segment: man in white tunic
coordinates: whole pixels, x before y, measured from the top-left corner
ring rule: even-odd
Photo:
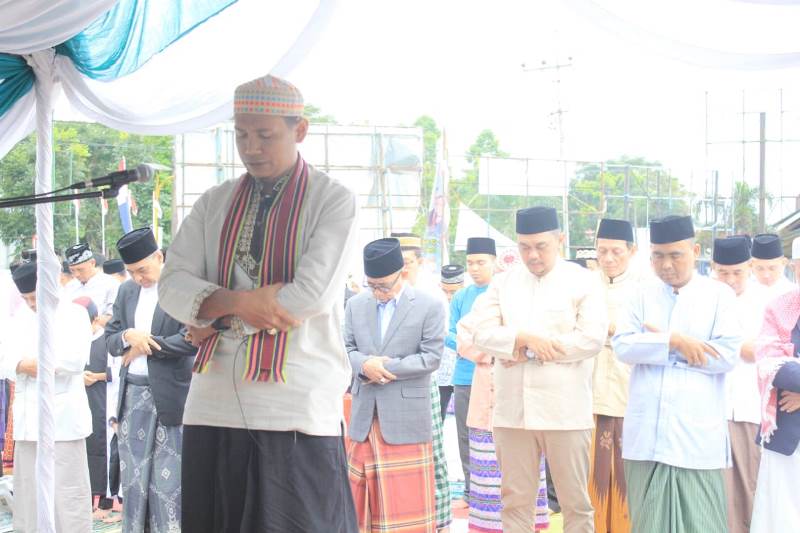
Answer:
[[[690,216],[670,216],[650,222],[651,262],[658,279],[643,285],[618,319],[612,344],[619,360],[633,365],[623,433],[623,455],[632,528],[636,533],[663,533],[666,526],[671,533],[722,533],[727,531],[726,505],[722,470],[730,466],[730,449],[725,412],[725,376],[737,363],[741,344],[740,325],[735,313],[735,294],[728,286],[695,273],[694,266],[700,247],[694,240],[694,229]]]
[[[766,289],[751,279],[749,238],[742,236],[714,240],[713,257],[713,270],[715,278],[732,288],[736,294],[735,313],[740,322],[741,332],[744,341],[740,353],[740,362],[727,376],[727,414],[733,466],[725,470],[725,478],[728,507],[728,521],[730,533],[749,533],[760,458],[760,448],[756,443],[760,419],[760,398],[755,360],[755,345],[764,317]]]
[[[523,263],[494,278],[487,291],[476,300],[471,312],[458,323],[459,338],[468,338],[476,349],[495,357],[495,390],[494,435],[502,476],[503,531],[510,533],[527,533],[533,530],[539,481],[539,462],[543,451],[547,459],[564,516],[565,533],[590,533],[594,531],[593,510],[587,490],[590,442],[593,425],[591,387],[593,359],[601,349],[607,334],[607,312],[601,285],[593,273],[561,258],[558,254],[565,238],[559,229],[557,212],[551,208],[533,207],[518,211],[516,217],[518,244]]]
[[[269,75],[238,86],[234,96],[234,114],[237,149],[248,173],[209,189],[198,199],[173,240],[159,285],[160,305],[171,315],[189,326],[190,341],[200,345],[184,415],[183,456],[183,530],[195,533],[227,531],[350,533],[356,524],[343,441],[343,396],[351,380],[351,368],[342,337],[342,290],[357,238],[357,198],[350,189],[307,164],[297,151],[309,128],[303,116],[303,98],[295,86]],[[209,336],[208,326],[218,330]]]
[[[54,352],[55,364],[54,404],[55,440],[55,527],[58,532],[86,532],[91,530],[92,501],[85,438],[92,433],[92,420],[84,384],[83,373],[91,345],[91,326],[84,308],[61,297],[55,312]],[[23,264],[14,271],[13,278],[26,303],[34,313],[20,313],[9,330],[0,365],[3,377],[16,381],[13,406],[14,468],[14,530],[22,532],[35,532],[37,528],[37,507],[35,466],[38,435],[38,401],[37,382],[38,360],[38,319],[36,313],[36,262]]]
[[[86,243],[82,243],[71,246],[65,250],[65,256],[74,280],[67,283],[63,289],[65,298],[72,300],[81,296],[88,296],[95,304],[98,310],[100,323],[104,326],[110,319],[120,282],[96,267],[95,255]]]

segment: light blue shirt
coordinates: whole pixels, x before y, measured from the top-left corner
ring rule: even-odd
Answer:
[[[672,287],[657,279],[645,284],[621,310],[612,343],[618,359],[633,366],[630,382],[630,391],[623,432],[623,459],[653,461],[689,469],[719,469],[731,466],[729,437],[727,428],[725,374],[736,365],[742,340],[739,323],[735,315],[735,294],[729,287],[695,272],[690,282],[675,293]],[[719,359],[709,357],[709,363],[703,367],[691,367],[680,353],[669,349],[670,332],[678,332],[706,342],[720,353]],[[659,333],[647,332],[645,324],[658,328]]]
[[[397,303],[403,292],[404,287],[394,298],[384,303],[378,302],[377,306],[381,339],[382,343],[386,333],[386,332],[397,307]]]
[[[471,285],[458,291],[454,296],[450,305],[449,328],[445,341],[447,347],[456,352],[456,330],[458,321],[469,313],[474,303],[478,296],[486,292],[488,285],[481,286]],[[473,362],[458,355],[456,362],[452,385],[469,386],[472,382],[475,366]]]

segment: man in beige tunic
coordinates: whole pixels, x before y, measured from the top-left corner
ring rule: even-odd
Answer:
[[[296,146],[305,139],[308,128],[300,92],[293,85],[269,75],[237,87],[234,98],[236,148],[248,173],[207,190],[197,201],[172,243],[158,289],[162,309],[189,327],[189,340],[200,346],[185,408],[183,447],[183,530],[192,532],[349,533],[356,528],[343,442],[343,396],[352,377],[341,334],[342,290],[357,231],[357,202],[354,192],[305,163]]]
[[[591,451],[589,490],[595,512],[595,528],[597,533],[629,533],[630,529],[627,504],[627,494],[622,461],[622,439],[623,419],[627,403],[631,366],[617,359],[611,345],[617,314],[636,290],[640,277],[640,271],[631,262],[636,253],[632,226],[627,220],[602,219],[597,227],[596,254],[600,269],[598,273],[605,292],[609,319],[608,337],[603,348],[595,360],[593,379],[593,411],[595,418],[595,427]]]
[[[533,529],[539,478],[539,462],[542,451],[546,456],[564,516],[565,533],[590,533],[594,531],[593,510],[587,490],[590,440],[593,426],[591,385],[594,356],[600,351],[607,335],[607,313],[601,286],[593,273],[561,258],[559,252],[564,238],[559,229],[557,212],[551,208],[533,207],[518,211],[516,217],[519,250],[523,264],[495,277],[485,294],[477,299],[470,313],[459,322],[459,337],[469,336],[476,349],[495,357],[495,386],[494,435],[502,476],[503,530],[508,533],[527,533]]]

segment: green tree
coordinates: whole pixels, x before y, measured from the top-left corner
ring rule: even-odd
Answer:
[[[757,187],[750,187],[743,181],[735,183],[733,203],[732,225],[736,234],[747,234],[754,235],[758,233],[758,209],[759,191]]]
[[[585,164],[577,170],[575,178],[571,181],[569,199],[570,241],[571,247],[593,246],[597,224],[600,218],[628,219],[635,227],[646,227],[649,219],[670,214],[689,214],[688,194],[679,181],[658,163],[641,157],[621,157],[601,164]]]
[[[304,115],[311,124],[337,124],[336,119],[331,115],[323,114],[320,108],[311,104],[306,104],[304,107]]]
[[[173,138],[169,136],[141,136],[114,130],[98,124],[59,122],[54,124],[54,188],[64,187],[72,183],[104,175],[117,169],[123,156],[129,169],[141,163],[156,163],[169,168],[173,166]],[[35,136],[31,135],[22,141],[0,161],[0,196],[5,198],[33,193],[35,166]],[[173,182],[170,171],[158,172],[155,179],[149,182],[131,184],[129,187],[138,205],[138,214],[131,214],[134,227],[152,225],[152,198],[154,186],[160,184],[160,202],[164,214],[160,221],[165,246],[171,241],[171,206]],[[16,251],[29,247],[35,232],[34,207],[25,207],[0,211],[0,239]],[[80,201],[78,240],[87,242],[96,250],[100,250],[102,242],[101,202],[98,198]],[[54,234],[56,250],[60,252],[76,241],[74,217],[76,208],[73,202],[54,203]],[[123,235],[116,202],[110,198],[105,219],[105,241],[108,255],[115,256],[114,244]]]

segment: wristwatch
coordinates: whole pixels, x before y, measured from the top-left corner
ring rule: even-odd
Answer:
[[[537,359],[536,354],[532,351],[526,348],[525,355],[529,361],[534,361]]]

